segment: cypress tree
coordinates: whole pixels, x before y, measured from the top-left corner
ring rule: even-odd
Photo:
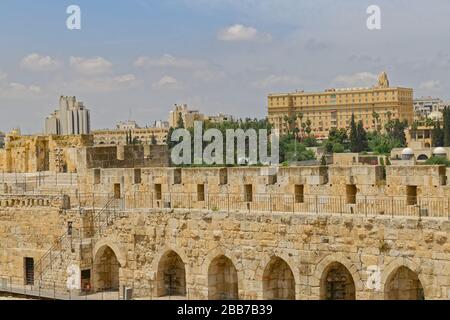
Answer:
[[[435,147],[442,147],[444,144],[444,132],[442,128],[441,127],[439,119],[434,125],[434,127],[432,131],[432,146]]]
[[[357,130],[358,144],[358,152],[364,151],[368,149],[368,141],[366,132],[363,126],[363,122],[361,121],[359,121],[357,126]]]
[[[443,114],[444,122],[444,130],[443,128],[444,134],[444,145],[445,147],[449,147],[450,145],[450,110],[447,106],[444,110]]]
[[[350,148],[351,152],[359,152],[359,143],[358,132],[357,127],[355,122],[355,118],[354,114],[352,114],[350,128]]]

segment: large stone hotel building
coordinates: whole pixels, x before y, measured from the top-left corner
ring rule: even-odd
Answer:
[[[297,118],[299,127],[309,119],[311,122],[311,133],[318,138],[326,138],[330,129],[335,128],[348,128],[350,124],[352,113],[357,121],[361,120],[366,130],[373,130],[378,126],[382,126],[390,119],[406,120],[411,124],[413,120],[413,88],[390,87],[387,74],[383,72],[380,76],[376,86],[369,88],[328,89],[323,92],[296,92],[284,94],[269,94],[268,99],[268,107],[269,121],[282,133],[286,133],[289,129],[289,125],[285,118],[301,114],[303,119]],[[378,114],[378,119],[374,119],[374,113]]]

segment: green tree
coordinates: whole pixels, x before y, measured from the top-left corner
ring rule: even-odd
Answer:
[[[365,151],[368,149],[368,143],[367,134],[363,126],[363,122],[361,121],[359,121],[357,127],[357,134],[360,147],[359,145],[359,147],[360,151],[358,152]]]
[[[358,131],[356,123],[354,114],[353,113],[351,117],[350,130],[350,148],[351,152],[359,152],[360,150],[359,146]]]
[[[379,121],[380,117],[379,113],[378,113],[375,111],[374,110],[372,114],[373,120],[373,122],[375,126],[375,130],[378,131],[380,131]]]
[[[363,122],[359,121],[356,125],[354,113],[353,115],[352,113],[350,128],[350,148],[351,152],[355,152],[360,153],[358,152],[366,151],[368,148],[368,144],[367,135],[365,130],[363,126]]]
[[[449,147],[450,145],[450,109],[447,107],[446,107],[443,112],[444,124],[444,129],[443,127],[444,135],[444,145],[445,147]]]
[[[183,120],[182,113],[178,113],[177,128],[181,128],[179,129],[185,128],[185,125]]]
[[[401,146],[406,146],[406,139],[405,130],[408,126],[407,120],[401,121],[397,119],[393,119],[395,120],[390,120],[386,123],[385,128],[386,133],[401,142]]]
[[[444,165],[448,167],[450,167],[450,160],[446,159],[448,158],[440,157],[436,157],[434,156],[427,160],[424,164],[427,165]]]
[[[444,132],[442,128],[441,127],[439,119],[434,125],[434,127],[432,131],[432,146],[435,147],[440,147],[444,146]]]

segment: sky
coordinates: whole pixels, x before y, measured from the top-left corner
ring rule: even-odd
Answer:
[[[75,96],[90,109],[93,129],[112,128],[121,120],[135,119],[141,126],[150,125],[156,120],[166,120],[175,103],[184,103],[206,114],[226,113],[241,117],[261,118],[267,116],[267,97],[268,93],[289,92],[297,90],[318,91],[333,87],[360,87],[374,85],[378,74],[385,70],[389,75],[391,86],[413,87],[415,97],[432,96],[450,100],[450,18],[450,0],[313,0],[89,0],[0,0],[0,131],[8,131],[19,126],[23,133],[38,133],[43,131],[45,117],[55,109],[61,95]],[[66,25],[67,9],[72,4],[81,8],[81,30],[69,30]],[[368,30],[366,23],[369,16],[366,11],[371,4],[381,8],[381,30]]]

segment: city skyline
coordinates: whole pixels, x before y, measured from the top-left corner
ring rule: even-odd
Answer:
[[[0,119],[0,130],[7,132],[18,125],[24,133],[43,132],[43,123],[36,121],[54,110],[60,95],[76,96],[91,107],[93,128],[105,128],[127,118],[131,109],[134,118],[145,124],[165,119],[175,103],[185,103],[208,114],[223,112],[239,117],[267,117],[267,94],[276,92],[309,91],[322,91],[327,88],[371,86],[379,73],[386,69],[393,83],[414,89],[414,97],[433,96],[448,100],[450,96],[445,76],[450,66],[449,45],[439,37],[439,31],[448,28],[450,23],[443,18],[450,4],[443,1],[435,1],[433,6],[417,1],[405,8],[406,1],[376,1],[381,8],[382,30],[369,31],[366,26],[368,1],[337,3],[323,0],[312,3],[286,0],[275,5],[269,1],[215,1],[187,0],[156,2],[152,1],[129,1],[112,5],[105,1],[77,1],[82,13],[82,30],[68,30],[65,25],[67,17],[66,9],[72,2],[62,1],[56,5],[50,1],[32,2],[23,0],[0,3],[3,27],[0,31],[3,47],[0,65],[0,103],[3,115]],[[433,25],[421,22],[433,21]]]

